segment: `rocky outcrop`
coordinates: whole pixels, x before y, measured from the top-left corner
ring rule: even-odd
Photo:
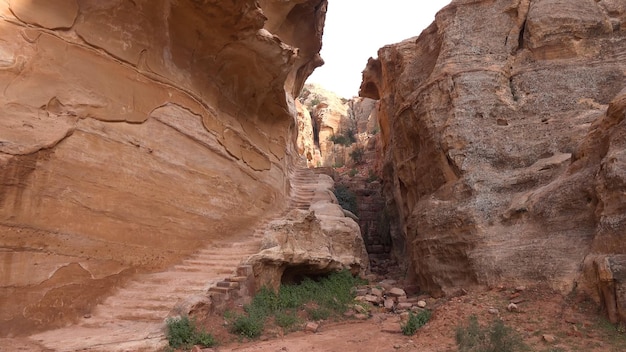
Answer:
[[[220,2],[216,1],[80,0],[31,1],[8,0],[0,3],[0,219],[0,329],[4,334],[22,333],[34,328],[63,324],[83,314],[108,291],[136,271],[148,271],[165,267],[197,248],[199,243],[226,236],[252,223],[268,212],[285,208],[290,186],[285,175],[294,164],[296,132],[294,100],[311,71],[322,63],[319,53],[326,0]]]
[[[317,205],[317,211],[292,210],[284,219],[274,221],[265,235],[261,251],[249,259],[248,263],[253,266],[257,284],[277,289],[281,283],[297,283],[306,278],[323,276],[335,271],[346,269],[351,271],[355,275],[364,276],[369,265],[369,261],[358,225],[354,220],[344,215],[339,205],[335,204],[332,208],[328,205],[323,206]],[[325,215],[331,212],[335,214]]]
[[[318,175],[308,170],[302,170],[294,181],[297,186],[292,197],[292,210],[282,219],[272,221],[265,230],[261,251],[248,259],[247,263],[253,267],[257,287],[269,287],[276,290],[281,283],[297,283],[307,277],[315,277],[327,275],[331,272],[345,269],[364,277],[369,267],[369,260],[357,221],[346,215],[332,192],[333,180],[327,175]]]
[[[439,12],[434,23],[419,36],[379,49],[379,58],[368,61],[360,95],[380,100],[378,110],[384,159],[383,174],[386,189],[395,208],[400,231],[394,240],[398,254],[405,249],[412,277],[422,288],[436,294],[451,293],[458,287],[541,281],[566,292],[578,285],[597,295],[593,274],[583,275],[583,263],[592,263],[591,254],[626,253],[619,233],[623,233],[622,213],[621,130],[623,90],[626,82],[626,8],[618,1],[499,0],[495,1],[456,1]]]

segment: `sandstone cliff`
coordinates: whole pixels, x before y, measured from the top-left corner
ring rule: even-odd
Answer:
[[[164,267],[196,248],[200,242],[227,236],[250,224],[264,214],[284,208],[289,186],[286,176],[294,163],[296,133],[294,100],[311,71],[322,63],[319,53],[327,0],[262,1],[80,0],[0,0],[0,227],[0,330],[4,334],[63,323],[87,312],[108,290],[131,273]]]
[[[394,239],[396,256],[406,261],[414,280],[425,290],[435,293],[453,293],[457,288],[478,285],[518,284],[541,281],[567,293],[578,285],[597,297],[597,276],[590,263],[604,254],[625,253],[623,212],[624,204],[623,108],[626,67],[626,6],[623,1],[601,0],[514,0],[474,1],[456,0],[437,14],[435,22],[418,37],[379,49],[379,58],[368,61],[360,94],[377,100],[383,150],[385,187],[395,208],[400,231]],[[607,285],[620,277],[616,274]]]
[[[319,172],[325,172],[334,178],[336,191],[356,201],[347,206],[348,210],[355,213],[371,265],[371,271],[387,275],[386,265],[388,261],[391,248],[390,231],[396,231],[394,224],[390,223],[379,179],[381,167],[377,159],[377,152],[380,147],[377,136],[379,129],[375,107],[376,101],[368,98],[356,97],[346,99],[316,84],[306,84],[298,99],[299,114],[298,119],[299,133],[297,146],[301,154],[306,155],[309,167],[320,167]]]
[[[375,101],[368,98],[355,97],[351,99],[343,98],[332,92],[316,84],[306,84],[298,98],[297,105],[299,109],[298,126],[299,124],[298,147],[300,154],[306,155],[309,167],[322,167],[343,166],[350,162],[350,153],[357,147],[362,147],[366,145],[371,135],[377,132],[377,124],[376,115],[372,113]]]

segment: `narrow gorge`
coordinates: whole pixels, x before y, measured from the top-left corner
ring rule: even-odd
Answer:
[[[452,0],[420,35],[379,49],[378,57],[353,64],[365,67],[358,97],[343,98],[317,85],[305,83],[313,71],[325,63],[320,55],[326,14],[333,5],[326,0],[0,0],[0,285],[0,351],[15,351],[19,343],[34,351],[141,351],[164,347],[163,320],[174,315],[221,313],[227,304],[243,306],[255,291],[347,269],[357,276],[391,280],[436,309],[442,318],[456,304],[478,305],[471,294],[538,286],[561,297],[584,297],[612,324],[626,324],[626,152],[626,3],[622,0]]]

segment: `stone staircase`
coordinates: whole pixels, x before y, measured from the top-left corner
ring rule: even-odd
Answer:
[[[310,169],[304,168],[298,168],[290,178],[292,189],[290,197],[289,209],[295,209],[308,210],[311,204],[312,199],[315,193],[315,187],[317,183],[318,175]]]
[[[257,252],[260,247],[262,233],[255,231],[252,235],[237,241],[226,240],[214,242],[166,271],[141,275],[121,288],[97,306],[90,315],[83,318],[76,324],[68,327],[44,332],[29,337],[40,344],[55,351],[156,351],[165,344],[163,330],[165,318],[174,314],[171,310],[191,296],[213,292],[217,295],[222,295],[233,289],[238,289],[241,282],[245,282],[249,277],[241,278],[241,275],[252,275],[252,268],[238,267],[243,259]]]
[[[238,240],[228,239],[213,242],[181,262],[165,271],[141,275],[121,288],[96,307],[90,315],[84,317],[76,324],[63,328],[48,331],[30,336],[31,340],[51,350],[60,352],[79,351],[133,351],[157,351],[165,346],[164,323],[168,317],[187,313],[190,309],[189,301],[193,301],[192,297],[208,297],[214,308],[228,304],[240,298],[244,299],[254,291],[254,278],[252,267],[241,264],[245,259],[259,251],[265,228],[272,219],[268,219],[257,225],[256,230],[249,230],[247,234],[241,235]],[[290,179],[292,184],[289,207],[281,216],[291,209],[309,210],[318,176],[309,169],[299,168],[294,171]]]

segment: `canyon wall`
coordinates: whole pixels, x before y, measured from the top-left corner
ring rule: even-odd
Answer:
[[[297,100],[299,133],[297,144],[299,153],[306,156],[309,167],[342,167],[350,162],[350,153],[357,147],[365,147],[373,134],[377,133],[378,125],[374,112],[375,100],[367,98],[355,97],[349,99],[343,98],[317,84],[305,84]]]
[[[379,100],[377,110],[381,131],[384,185],[399,230],[392,233],[395,255],[409,266],[409,274],[421,289],[436,294],[453,294],[462,288],[545,282],[564,293],[580,287],[600,300],[597,288],[603,262],[619,269],[614,254],[625,253],[624,189],[626,172],[623,143],[624,100],[626,83],[626,3],[613,0],[455,0],[437,14],[436,19],[420,36],[381,48],[376,59],[369,59],[359,95]],[[624,275],[605,275],[607,292]]]
[[[296,160],[295,98],[312,70],[323,63],[319,54],[327,0],[246,0],[233,2],[182,0],[0,0],[0,237],[0,331],[6,334],[63,324],[85,313],[117,284],[136,272],[163,268],[196,249],[200,243],[235,234],[269,212],[284,209],[290,186],[286,177]]]

